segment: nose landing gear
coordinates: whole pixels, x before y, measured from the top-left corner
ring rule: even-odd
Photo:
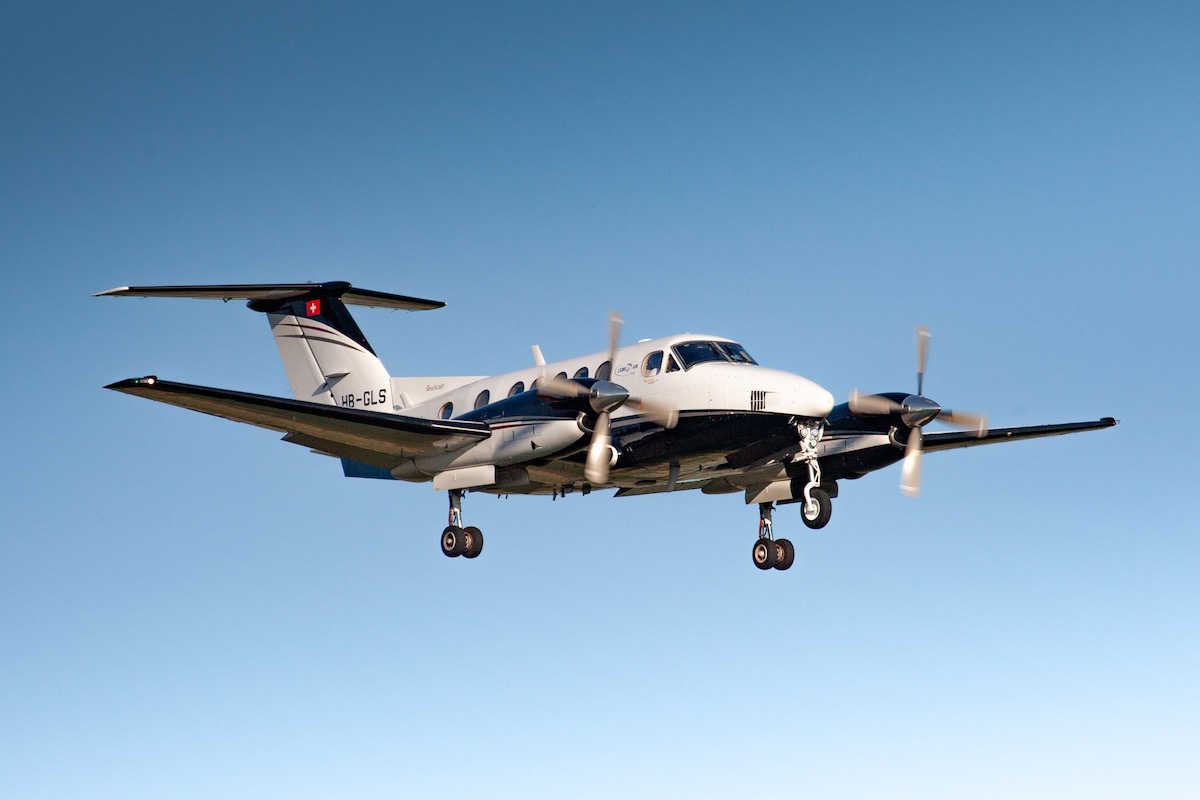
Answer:
[[[802,517],[805,525],[811,529],[819,529],[825,527],[829,522],[832,511],[832,503],[829,494],[821,488],[812,488],[807,490],[808,498],[803,504]]]

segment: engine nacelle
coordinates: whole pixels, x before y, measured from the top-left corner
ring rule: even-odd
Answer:
[[[462,450],[415,459],[393,470],[393,477],[410,480],[436,475],[435,488],[456,488],[492,485],[494,480],[484,469],[509,467],[564,451],[580,444],[590,432],[595,416],[584,398],[557,399],[542,397],[535,388],[460,415],[457,419],[485,422],[493,429],[490,437]]]

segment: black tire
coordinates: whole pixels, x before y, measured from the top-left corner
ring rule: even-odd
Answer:
[[[441,548],[443,553],[448,557],[456,557],[463,554],[465,545],[465,537],[463,529],[455,526],[449,526],[445,528],[441,537]]]
[[[479,556],[483,548],[484,541],[482,532],[478,527],[470,526],[463,529],[465,541],[464,548],[462,554],[465,558],[472,559]]]
[[[752,558],[756,567],[762,570],[768,570],[775,566],[776,560],[776,548],[773,540],[761,538],[755,541],[752,551]]]
[[[775,569],[782,571],[789,569],[793,564],[795,560],[795,549],[793,544],[787,539],[775,539],[776,551],[776,558]]]
[[[827,492],[818,488],[813,488],[810,492],[812,498],[818,506],[815,516],[810,516],[810,510],[807,503],[802,500],[802,518],[805,525],[811,529],[819,529],[825,527],[829,522],[832,511],[832,502]]]

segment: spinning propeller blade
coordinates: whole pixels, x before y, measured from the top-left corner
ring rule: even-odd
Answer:
[[[631,397],[624,404],[640,411],[652,420],[667,429],[673,429],[678,423],[679,415],[676,409],[648,400]]]
[[[925,325],[919,325],[916,329],[916,340],[917,360],[918,396],[923,395],[923,380],[927,362],[929,346],[931,338],[931,332]]]
[[[590,390],[585,386],[574,381],[553,376],[541,376],[538,386],[538,391],[540,395],[557,399],[575,399],[590,396]]]
[[[920,489],[921,468],[922,462],[922,433],[920,427],[911,429],[905,451],[905,455],[902,466],[900,487],[905,494],[911,497],[918,496]]]
[[[848,404],[852,413],[860,415],[886,415],[900,413],[904,410],[902,405],[886,397],[879,395],[860,395],[856,388],[851,393]]]
[[[962,411],[955,411],[948,409],[944,409],[938,414],[937,421],[973,430],[980,439],[988,433],[988,421],[986,416]]]
[[[862,416],[882,416],[895,417],[896,428],[907,427],[909,431],[902,467],[900,487],[905,494],[913,496],[919,495],[923,449],[923,426],[934,420],[972,430],[981,438],[988,432],[987,417],[978,414],[941,408],[938,404],[923,396],[923,385],[932,333],[923,324],[915,329],[918,392],[908,396],[902,402],[880,395],[860,395],[856,389],[851,392],[848,407],[852,413]]]
[[[607,482],[612,459],[610,427],[610,412],[601,412],[597,420],[592,438],[588,448],[584,473],[586,479],[591,483],[600,484]]]
[[[612,311],[609,315],[609,335],[608,362],[611,368],[615,369],[616,354],[618,349],[623,320],[618,312]]]

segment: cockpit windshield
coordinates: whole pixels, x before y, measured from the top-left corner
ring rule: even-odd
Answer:
[[[718,342],[718,346],[723,350],[730,360],[736,363],[757,364],[757,363],[740,344],[729,342]]]
[[[697,364],[713,361],[719,361],[750,364],[757,364],[740,344],[726,342],[701,341],[677,343],[673,349],[683,365],[684,369],[690,369]]]

